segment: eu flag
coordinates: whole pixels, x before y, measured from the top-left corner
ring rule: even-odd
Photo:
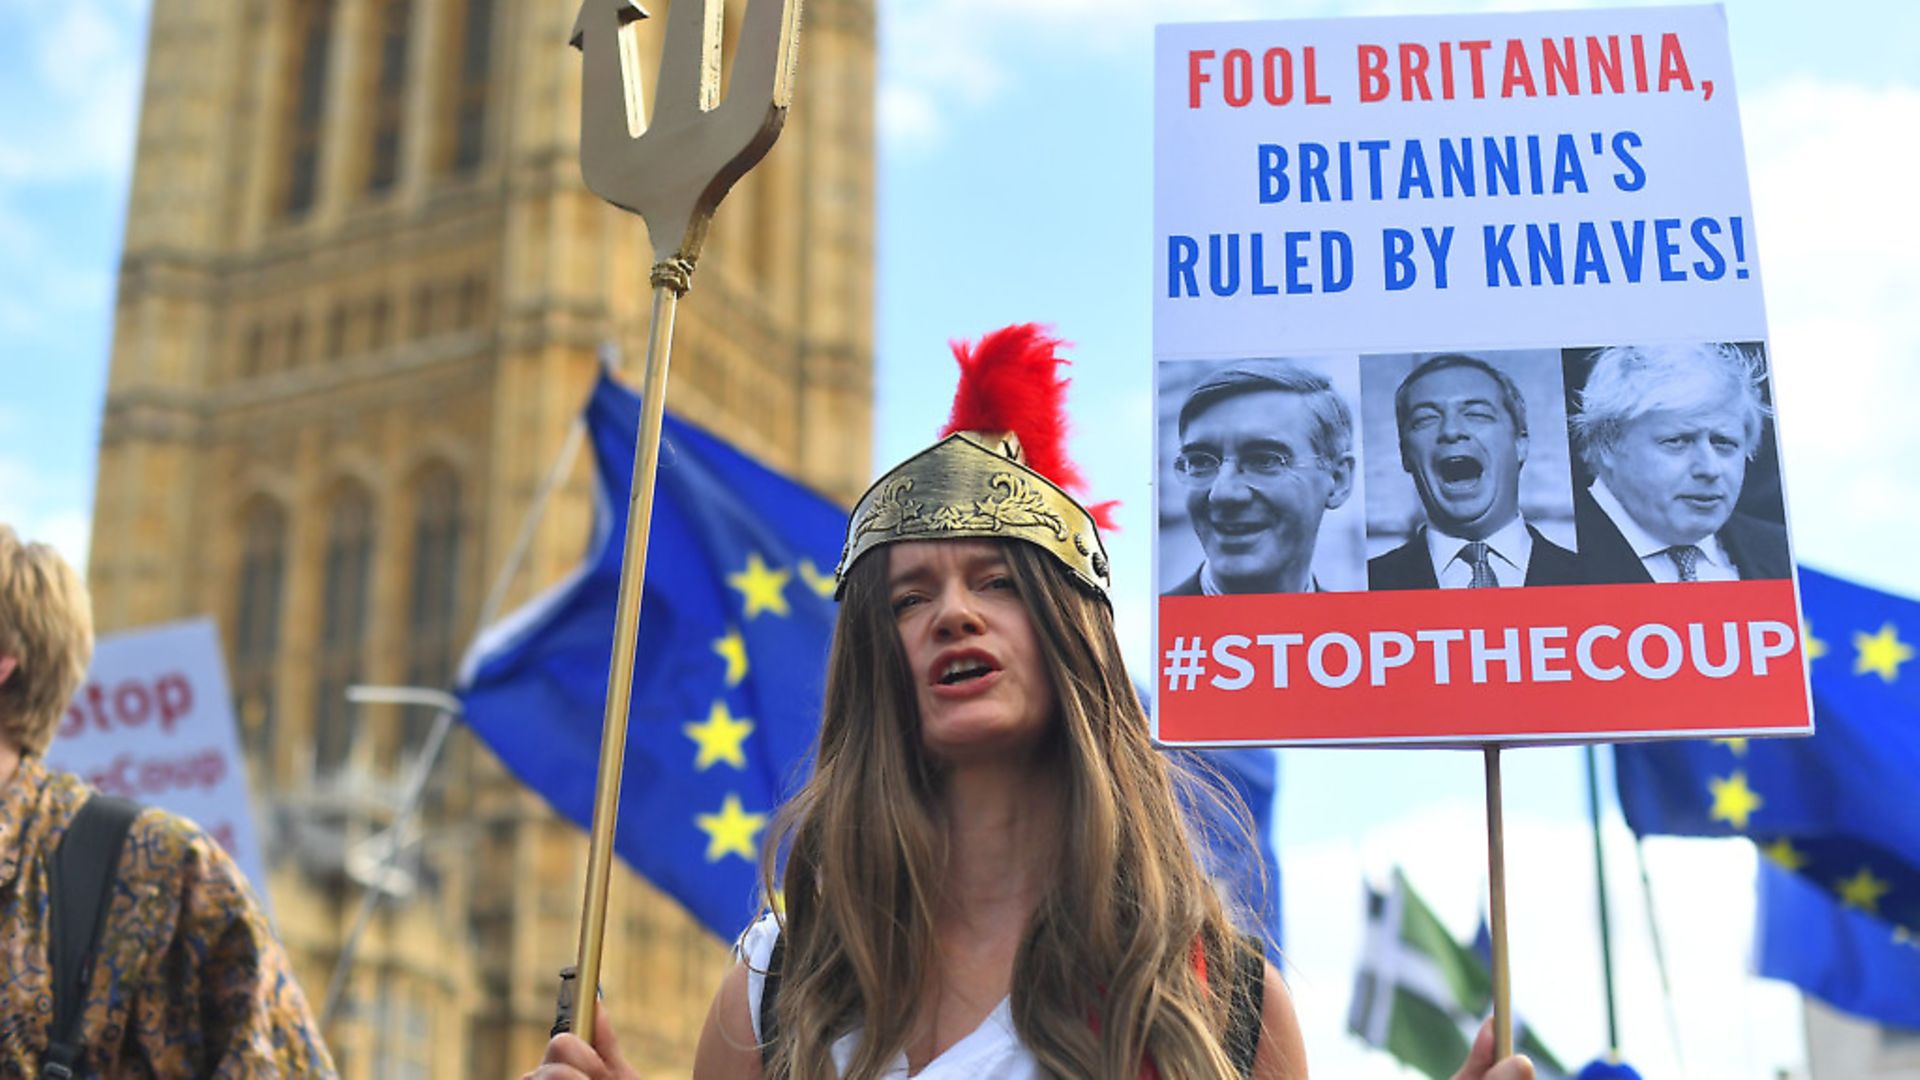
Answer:
[[[664,419],[615,845],[617,854],[719,936],[730,939],[759,911],[758,856],[773,810],[803,781],[823,696],[827,649],[834,619],[832,574],[844,535],[846,511],[670,414]],[[603,372],[586,408],[586,423],[596,458],[598,512],[586,560],[570,577],[484,633],[464,663],[458,687],[466,721],[513,774],[581,828],[590,827],[640,401]],[[1269,750],[1236,750],[1207,755],[1226,783],[1252,809],[1268,889],[1258,894],[1259,873],[1220,873],[1279,942],[1279,892],[1271,829],[1275,763]],[[1202,828],[1206,836],[1233,835],[1230,829]]]
[[[1756,974],[1793,983],[1805,992],[1846,1011],[1890,1025],[1920,1031],[1920,937],[1837,901],[1830,893],[1805,878],[1764,860],[1760,862],[1755,956]]]
[[[1221,807],[1209,800],[1187,810],[1205,816],[1198,830],[1203,863],[1228,896],[1239,903],[1239,914],[1257,921],[1256,928],[1267,943],[1270,960],[1280,964],[1283,926],[1280,881],[1275,842],[1278,754],[1269,748],[1238,747],[1221,749],[1181,751],[1200,765],[1201,776],[1218,779],[1213,785],[1245,806],[1253,834],[1254,850],[1250,859],[1242,838],[1229,822],[1216,819]]]
[[[1920,717],[1920,666],[1912,663],[1920,636],[1920,604],[1802,568],[1799,572],[1817,734],[1807,739],[1699,741],[1616,747],[1617,788],[1625,816],[1636,834],[1743,835],[1752,839],[1771,863],[1795,874],[1837,903],[1879,920],[1889,943],[1895,930],[1920,935]],[[1845,1001],[1829,999],[1837,1007],[1859,1011]]]
[[[833,576],[846,516],[836,505],[756,463],[714,436],[670,415],[664,420],[615,847],[618,855],[717,934],[730,939],[759,909],[758,854],[773,810],[798,781],[817,725],[833,611]],[[590,827],[640,401],[603,372],[585,411],[597,465],[598,512],[587,558],[573,575],[484,634],[463,666],[460,690],[465,719],[510,771],[581,828]]]

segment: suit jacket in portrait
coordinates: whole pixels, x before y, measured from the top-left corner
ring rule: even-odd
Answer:
[[[1374,591],[1436,589],[1440,587],[1435,573],[1423,528],[1401,546],[1368,560],[1369,590]],[[1523,586],[1573,584],[1580,582],[1578,556],[1547,539],[1529,523],[1526,527],[1533,545]]]
[[[1163,593],[1164,596],[1194,596],[1203,595],[1203,590],[1200,579],[1202,570],[1197,566],[1193,573],[1172,588]]]
[[[1586,488],[1576,493],[1575,516],[1579,547],[1580,580],[1587,583],[1650,583],[1654,580],[1616,525]],[[1786,529],[1780,524],[1735,511],[1716,535],[1742,580],[1778,579],[1792,577]]]
[[[1205,564],[1195,569],[1189,576],[1173,587],[1163,592],[1161,596],[1197,596],[1204,595],[1204,590],[1201,584],[1201,575]],[[1320,592],[1324,591],[1315,577],[1310,579],[1308,592]]]

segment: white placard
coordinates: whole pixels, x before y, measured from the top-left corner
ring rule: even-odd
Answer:
[[[250,791],[215,623],[209,618],[199,618],[100,637],[93,662],[46,755],[48,766],[77,774],[102,791],[176,813],[197,822],[227,850],[266,904],[265,870],[250,802]]]
[[[1453,348],[1525,348],[1547,343],[1765,339],[1760,281],[1724,13],[1717,5],[1507,14],[1164,25],[1156,35],[1155,356],[1161,360],[1309,352],[1413,352],[1443,341]]]
[[[1442,745],[1811,733],[1759,267],[1724,11],[1716,6],[1162,25],[1155,38],[1154,383],[1157,393],[1155,738],[1178,744]]]

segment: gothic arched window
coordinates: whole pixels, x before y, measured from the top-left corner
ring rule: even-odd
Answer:
[[[283,509],[263,497],[248,504],[240,520],[242,545],[233,633],[233,691],[243,742],[249,757],[271,777],[277,721],[275,668],[277,663],[286,563],[287,518]]]
[[[391,189],[399,175],[408,68],[409,31],[413,5],[411,0],[377,0],[371,26],[372,83],[369,94],[365,189],[368,194],[378,194]]]
[[[292,0],[290,15],[289,56],[285,69],[291,77],[283,126],[284,148],[279,208],[284,215],[296,218],[311,209],[316,200],[330,58],[334,0]]]
[[[487,104],[491,74],[491,53],[496,0],[465,0],[454,23],[451,43],[455,60],[449,81],[449,142],[446,149],[446,165],[451,172],[461,174],[474,172],[484,159]]]
[[[413,485],[413,525],[407,645],[408,653],[407,685],[448,689],[457,662],[461,532],[460,482],[451,467],[436,464],[423,471]],[[426,709],[407,709],[402,727],[402,752],[410,757],[421,748],[433,720]]]
[[[347,688],[359,680],[369,623],[369,603],[374,547],[374,517],[372,497],[363,487],[345,485],[327,505],[328,530],[325,549],[323,579],[323,616],[316,667],[314,710],[314,749],[316,774],[323,777],[337,772],[347,761],[357,734],[357,711],[345,698]]]

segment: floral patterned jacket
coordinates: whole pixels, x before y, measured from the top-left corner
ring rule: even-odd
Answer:
[[[83,1073],[105,1077],[333,1077],[337,1074],[288,961],[238,868],[216,842],[192,822],[157,809],[145,809],[132,824],[122,851],[82,1016]],[[49,771],[35,756],[26,756],[0,795],[0,1078],[37,1077],[49,1038],[52,1004],[48,955],[50,902],[47,864],[90,789],[77,777]]]

